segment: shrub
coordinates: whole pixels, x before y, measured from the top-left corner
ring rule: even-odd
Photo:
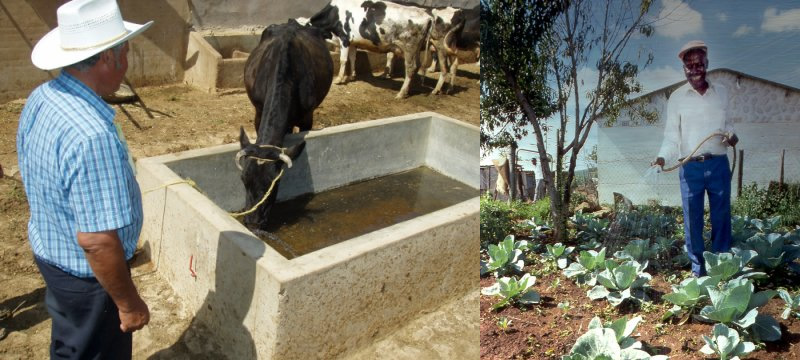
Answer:
[[[531,212],[534,214],[531,216],[537,218],[535,219],[540,219],[549,221],[551,217],[550,216],[550,201],[549,197],[545,197],[535,202],[531,206]]]
[[[732,213],[735,215],[746,216],[763,219],[779,215],[781,216],[781,224],[784,226],[800,225],[800,207],[795,206],[800,200],[800,183],[785,184],[781,185],[774,182],[767,187],[761,189],[754,183],[748,186],[743,186],[741,194],[737,197],[732,206]]]
[[[482,197],[480,201],[480,236],[482,247],[486,247],[487,244],[494,244],[499,242],[512,232],[514,226],[514,222],[512,216],[512,208],[503,202],[493,200],[487,197]]]

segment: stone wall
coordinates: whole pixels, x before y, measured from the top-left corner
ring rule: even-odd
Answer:
[[[785,181],[800,182],[800,144],[796,140],[800,130],[800,90],[752,77],[733,71],[721,69],[709,73],[708,78],[727,87],[731,96],[730,111],[737,136],[741,139],[736,150],[744,150],[743,184],[748,185],[754,182],[762,186],[779,179],[781,151],[786,150],[784,163]],[[649,164],[657,155],[663,139],[663,123],[666,113],[667,95],[676,87],[672,86],[648,95],[646,101],[648,108],[660,115],[656,124],[645,124],[626,115],[621,116],[613,127],[598,127],[598,188],[601,203],[613,203],[613,192],[622,193],[636,203],[642,204],[654,199],[668,205],[680,205],[680,194],[677,171],[649,177],[645,177]],[[734,197],[737,181],[735,173],[732,183]],[[733,161],[733,152],[729,150],[729,159]],[[669,167],[675,159],[667,160]]]

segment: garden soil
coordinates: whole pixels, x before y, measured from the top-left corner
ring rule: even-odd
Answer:
[[[50,319],[43,303],[45,290],[43,281],[34,263],[27,239],[26,226],[29,215],[24,189],[19,176],[15,143],[19,116],[25,101],[21,99],[0,105],[0,162],[4,175],[0,180],[0,308],[13,312],[11,317],[0,316],[0,327],[6,328],[7,336],[0,343],[0,359],[42,359],[48,357]],[[150,118],[139,104],[114,105],[117,115],[115,120],[121,124],[134,158],[140,158],[223,144],[238,142],[239,127],[244,127],[251,139],[256,138],[253,123],[254,111],[243,89],[229,90],[219,94],[207,94],[182,85],[136,88],[154,118]],[[411,90],[409,99],[394,100],[402,82],[402,78],[386,79],[366,76],[345,85],[333,85],[327,97],[314,114],[314,129],[426,111],[434,111],[477,126],[479,122],[479,66],[466,64],[459,71],[455,87],[450,95],[428,96],[437,74],[429,74],[424,84],[417,81]],[[209,339],[213,337],[210,332],[192,321],[192,315],[182,306],[180,298],[154,270],[151,264],[139,261],[134,263],[132,270],[135,282],[151,310],[151,324],[134,334],[134,359],[216,359],[224,357],[225,349]],[[418,320],[397,332],[395,337],[376,339],[371,347],[366,349],[352,349],[355,358],[374,358],[390,353],[410,358],[462,358],[468,354],[478,354],[478,324],[462,326],[469,319],[473,319],[477,306],[477,292],[442,305],[442,310],[421,314]],[[455,337],[467,340],[449,345],[436,344],[434,340]]]
[[[480,295],[480,359],[559,359],[570,351],[577,338],[587,331],[590,320],[598,315],[605,323],[626,316],[631,319],[637,316],[643,317],[632,336],[643,343],[643,349],[652,355],[666,355],[672,360],[707,359],[699,350],[704,344],[702,336],[711,334],[713,325],[691,320],[682,325],[677,321],[661,321],[662,316],[673,304],[661,299],[663,295],[672,292],[670,284],[677,284],[691,273],[687,270],[673,269],[646,269],[653,276],[648,294],[652,304],[641,306],[624,303],[615,309],[605,299],[593,301],[587,297],[588,287],[580,287],[564,276],[556,267],[537,260],[523,270],[538,275],[534,287],[541,297],[541,303],[527,307],[509,306],[496,310],[491,307],[498,302],[497,298]],[[758,313],[771,315],[781,324],[782,338],[779,342],[772,342],[743,358],[743,360],[781,360],[800,359],[800,320],[791,318],[784,320],[780,318],[784,303],[777,295]],[[798,283],[798,277],[780,277],[775,283],[767,285],[769,289]],[[490,275],[480,280],[481,287],[489,287],[496,279]],[[503,318],[510,320],[510,326],[504,330],[496,324]],[[557,304],[569,302],[569,310],[559,308]],[[537,254],[534,259],[542,259]]]

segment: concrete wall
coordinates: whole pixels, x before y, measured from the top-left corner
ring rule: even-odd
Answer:
[[[479,248],[477,187],[473,199],[289,260],[265,244],[210,200],[211,195],[241,184],[232,162],[237,143],[138,160],[137,178],[143,191],[144,225],[141,237],[144,249],[199,323],[214,331],[213,342],[224,343],[231,359],[334,359],[348,351],[360,348],[392,332],[421,313],[476,289],[477,270],[472,256]],[[469,165],[477,162],[477,128],[431,113],[420,113],[394,118],[339,126],[291,136],[295,139],[304,136],[307,142],[304,153],[282,180],[279,196],[309,188],[315,190],[335,186],[330,180],[349,182],[357,179],[341,175],[353,171],[366,178],[424,163],[471,186],[477,184],[478,170]],[[198,167],[191,177],[210,197],[205,196],[186,184],[165,185],[180,179],[169,167],[201,156],[205,158],[203,170],[191,160],[184,165]],[[375,136],[382,131],[394,136],[391,141],[377,141],[387,135]],[[445,123],[430,126],[428,120],[434,117]],[[308,166],[316,167],[315,171],[302,175]],[[460,144],[444,145],[448,139]],[[439,139],[426,139],[432,135],[443,136]],[[444,132],[457,136],[444,138]],[[409,126],[390,126],[404,123]]]
[[[797,141],[797,136],[800,132],[800,92],[786,87],[740,75],[734,72],[720,70],[708,75],[711,82],[715,81],[727,87],[732,98],[729,111],[734,122],[735,131],[740,139],[737,149],[744,151],[743,184],[748,185],[754,182],[762,186],[778,180],[781,151],[785,148],[785,181],[800,181],[800,145]],[[643,203],[651,199],[671,205],[681,205],[677,171],[645,179],[644,175],[650,163],[657,155],[663,139],[663,122],[665,118],[668,91],[652,94],[646,106],[659,114],[659,121],[653,125],[639,124],[626,116],[621,117],[615,127],[599,127],[598,132],[598,189],[601,202],[613,203],[613,192],[618,192],[628,197],[635,203]],[[735,190],[737,182],[735,174],[732,185]],[[730,150],[729,159],[734,155]]]
[[[139,23],[154,19],[156,24],[131,41],[131,50],[128,55],[129,65],[127,77],[133,85],[175,83],[183,78],[183,60],[186,49],[189,19],[189,8],[187,2],[178,0],[118,0],[124,20]],[[23,0],[1,0],[0,5],[0,67],[2,71],[0,78],[0,102],[26,97],[37,86],[51,77],[47,72],[35,68],[30,61],[32,46],[51,29],[56,26],[56,8],[67,1]],[[57,76],[58,70],[51,72],[52,76]]]

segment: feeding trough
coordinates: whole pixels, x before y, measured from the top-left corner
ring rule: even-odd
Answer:
[[[393,331],[420,314],[476,289],[478,272],[473,260],[479,246],[478,136],[478,128],[434,113],[423,113],[340,126],[287,136],[286,146],[305,139],[306,149],[282,177],[274,212],[280,212],[285,201],[337,189],[394,174],[404,177],[419,171],[443,181],[445,189],[472,189],[474,196],[456,196],[450,205],[441,205],[375,229],[367,229],[351,238],[318,242],[302,251],[302,246],[287,240],[291,253],[280,248],[284,245],[262,241],[227,213],[242,208],[245,194],[234,159],[238,143],[138,160],[137,177],[143,190],[145,222],[142,234],[143,246],[159,273],[165,277],[199,321],[214,332],[216,340],[231,352],[231,358],[332,358],[365,345]],[[325,220],[317,220],[315,210],[301,215],[293,223],[323,228],[309,236],[326,237]],[[424,186],[414,195],[423,201],[432,195]],[[183,181],[187,177],[196,183],[197,189]]]
[[[206,92],[215,92],[222,89],[244,88],[243,76],[245,63],[250,52],[258,45],[262,29],[250,31],[222,30],[198,32],[194,31],[190,32],[184,64],[184,82]],[[356,66],[357,74],[369,73],[384,70],[387,55],[362,51],[358,51],[356,58]],[[334,69],[338,69],[339,63],[339,54],[337,48],[329,44],[334,65]]]

